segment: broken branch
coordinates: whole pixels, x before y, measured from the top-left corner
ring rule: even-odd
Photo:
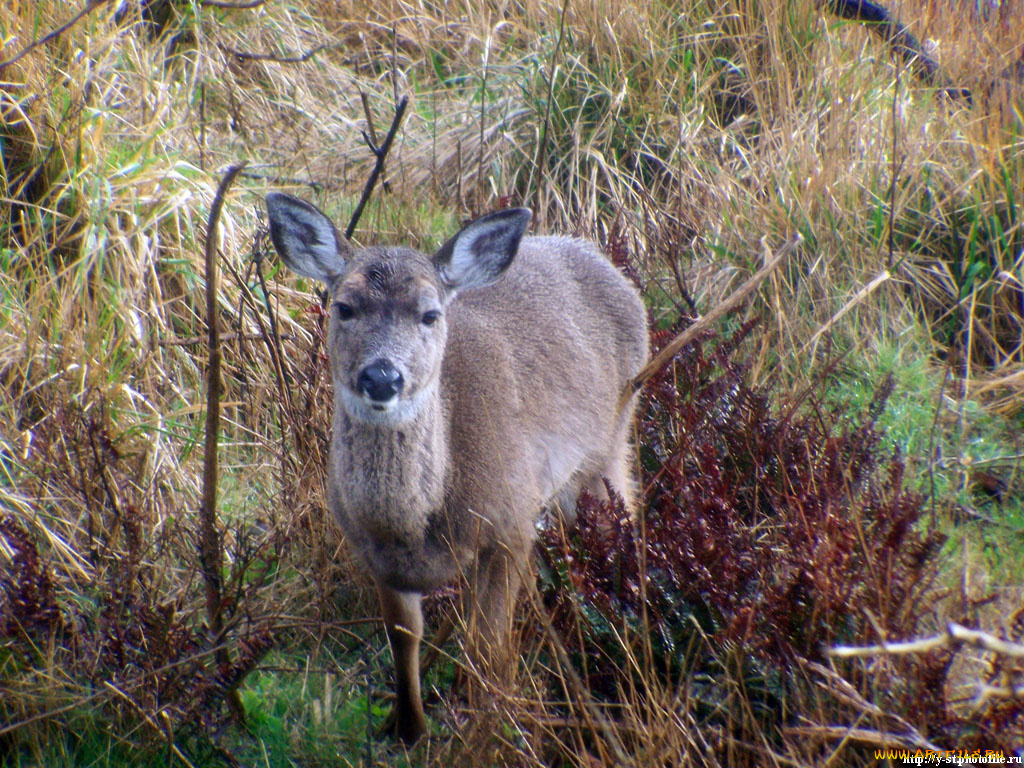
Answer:
[[[711,325],[732,311],[769,276],[802,241],[802,236],[798,233],[777,252],[769,261],[730,296],[680,333],[653,358],[627,385],[620,397],[618,408],[621,412],[634,394],[655,374],[665,367],[678,352]]]
[[[354,231],[377,182],[383,171],[384,163],[396,135],[408,103],[408,96],[402,98],[396,107],[395,114],[388,132],[381,147],[377,147],[369,136],[365,136],[369,147],[376,157],[376,163],[365,186],[361,197],[346,229],[345,234],[346,239],[350,239]]]

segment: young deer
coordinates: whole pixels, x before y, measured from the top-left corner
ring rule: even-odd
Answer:
[[[472,221],[431,256],[403,247],[353,248],[319,209],[297,198],[274,192],[266,197],[271,237],[278,253],[294,272],[325,282],[331,299],[328,341],[335,401],[327,500],[348,541],[374,577],[397,673],[396,733],[412,743],[426,730],[419,683],[419,647],[423,630],[421,595],[464,575],[468,587],[462,601],[470,630],[466,645],[471,659],[495,666],[510,627],[511,605],[522,583],[542,507],[556,507],[572,515],[580,488],[606,498],[603,476],[631,504],[633,497],[629,441],[632,405],[620,411],[616,403],[628,380],[644,366],[648,352],[646,313],[637,291],[590,242],[562,237],[522,237],[531,216],[529,209],[502,210]]]

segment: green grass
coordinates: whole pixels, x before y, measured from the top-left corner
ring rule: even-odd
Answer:
[[[925,496],[937,513],[937,524],[948,539],[942,555],[947,564],[945,578],[955,584],[966,568],[978,567],[990,576],[991,584],[1024,584],[1024,497],[1021,467],[1024,463],[1020,435],[1024,433],[1024,418],[1002,419],[976,400],[957,396],[956,387],[929,359],[919,332],[909,328],[903,335],[891,339],[880,335],[870,340],[869,349],[856,348],[842,359],[830,383],[829,402],[841,412],[866,413],[880,384],[891,374],[895,387],[877,423],[883,438],[901,455],[907,467],[908,486]],[[973,473],[981,470],[1003,480],[1005,488],[998,499],[980,489]]]
[[[126,744],[110,733],[108,725],[90,718],[86,714],[68,719],[65,734],[49,739],[30,756],[26,754],[10,754],[0,764],[7,768],[38,768],[56,766],[71,768],[120,768],[131,765],[140,768],[156,768],[186,765],[168,750],[156,750],[146,753]],[[221,768],[216,762],[192,762],[196,768]]]
[[[275,654],[266,659],[264,666],[267,670],[253,673],[240,691],[248,720],[248,735],[240,734],[236,754],[249,765],[356,765],[381,751],[374,732],[382,725],[388,710],[369,695],[367,685],[373,686],[371,674],[380,674],[379,664],[358,679],[358,653],[354,664],[330,665],[334,672],[319,669],[311,673],[309,666],[290,666],[302,660],[293,653],[286,656]],[[339,670],[343,670],[344,677],[339,680]]]
[[[87,705],[72,708],[63,718],[63,728],[51,732],[44,741],[0,757],[3,768],[36,768],[40,766],[68,768],[154,768],[192,765],[196,768],[222,768],[236,764],[224,758],[222,748],[243,765],[306,768],[371,765],[406,766],[419,764],[403,746],[378,736],[390,709],[381,687],[388,674],[389,652],[372,641],[357,650],[329,641],[314,646],[292,637],[264,659],[261,668],[249,675],[239,691],[247,720],[243,726],[233,722],[220,730],[213,741],[204,730],[187,729],[173,734],[173,747],[166,740],[147,738],[140,750],[138,730],[123,732],[121,726]],[[451,686],[452,664],[440,663],[424,683]],[[3,674],[13,674],[8,662],[0,666]]]

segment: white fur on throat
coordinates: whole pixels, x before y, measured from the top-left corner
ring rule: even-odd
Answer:
[[[342,404],[347,414],[354,420],[377,426],[397,427],[412,421],[418,417],[424,405],[436,391],[437,382],[419,390],[409,397],[399,393],[386,402],[377,401],[352,391],[349,387],[336,383]]]

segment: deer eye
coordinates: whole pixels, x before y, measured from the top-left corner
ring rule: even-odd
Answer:
[[[352,319],[355,315],[355,311],[351,305],[341,302],[335,303],[335,307],[339,320],[344,321]]]
[[[423,314],[420,321],[425,325],[430,326],[434,324],[439,318],[441,313],[437,310],[429,310]]]

